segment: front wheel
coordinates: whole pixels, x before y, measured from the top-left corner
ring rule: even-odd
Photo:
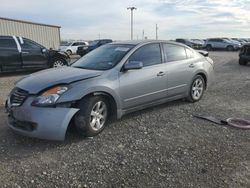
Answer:
[[[90,97],[87,97],[82,99],[79,104],[80,111],[77,113],[74,119],[75,124],[77,131],[78,129],[79,134],[88,137],[90,137],[98,135],[105,127],[108,119],[109,108],[108,101],[104,98],[100,96],[94,96]]]
[[[187,99],[191,102],[195,102],[199,101],[202,97],[205,89],[205,83],[204,78],[200,75],[196,75],[192,82],[189,93],[189,95]]]
[[[56,59],[52,62],[52,66],[50,67],[57,68],[67,66],[67,62],[64,60],[60,59]]]
[[[211,45],[207,45],[206,48],[207,51],[211,51],[212,50],[212,46]]]
[[[230,45],[231,46],[227,46],[227,51],[233,51],[234,49],[234,47]]]

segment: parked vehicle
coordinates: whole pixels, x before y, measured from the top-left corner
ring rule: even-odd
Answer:
[[[239,55],[239,64],[242,65],[247,65],[250,61],[250,44],[245,44],[241,49]]]
[[[64,51],[65,52],[69,55],[77,54],[76,53],[79,46],[87,46],[89,43],[86,41],[78,41],[70,43],[68,46],[60,46],[60,51]]]
[[[231,51],[238,50],[240,49],[242,45],[239,43],[237,43],[233,41],[227,39],[219,38],[210,38],[212,39],[207,39],[205,44],[206,50],[211,51],[209,50],[220,49]]]
[[[189,39],[192,41],[198,44],[198,48],[197,46],[198,49],[203,49],[205,46],[205,41],[201,39]]]
[[[25,78],[16,83],[15,87],[11,92],[5,105],[9,115],[9,126],[15,131],[21,134],[44,139],[63,140],[70,122],[74,123],[80,135],[91,137],[100,133],[104,128],[110,118],[120,118],[125,114],[151,106],[170,101],[185,98],[192,102],[196,102],[201,99],[205,91],[209,86],[213,77],[213,71],[214,67],[213,62],[209,57],[205,57],[192,49],[184,45],[171,42],[154,40],[156,41],[138,41],[118,42],[105,45],[89,53],[78,60],[70,67],[63,68],[58,71],[54,69],[33,74]]]
[[[238,42],[242,44],[240,45],[243,45],[247,43],[248,43],[248,41],[244,39],[236,38],[232,38],[232,40],[238,41]]]
[[[187,39],[176,39],[176,42],[184,44],[192,48],[197,49],[202,49],[202,44],[200,44],[200,42],[195,41]]]
[[[0,72],[10,72],[24,70],[28,70],[43,69],[53,67],[68,66],[70,59],[68,55],[54,50],[48,50],[43,46],[29,39],[20,37],[12,36],[0,36]]]
[[[235,40],[231,38],[222,38],[225,39],[233,43],[238,45],[242,45],[241,42],[240,42],[237,40]]]
[[[98,40],[95,40],[91,42],[88,46],[79,46],[77,50],[77,54],[81,56],[83,56],[93,50],[101,46],[112,42],[112,40],[110,39],[102,39]]]

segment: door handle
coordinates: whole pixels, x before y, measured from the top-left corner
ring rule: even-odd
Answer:
[[[195,66],[192,62],[189,66],[190,68],[194,68]]]
[[[29,52],[22,52],[22,54],[29,54]]]
[[[156,75],[159,76],[164,76],[166,74],[164,72],[160,72]]]

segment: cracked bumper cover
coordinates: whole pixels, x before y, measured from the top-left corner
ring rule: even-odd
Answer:
[[[9,127],[19,134],[26,136],[38,138],[43,139],[53,140],[57,140],[61,141],[65,139],[65,135],[69,124],[72,118],[76,113],[79,109],[74,108],[54,107],[39,107],[31,106],[31,104],[34,99],[33,97],[29,97],[23,104],[22,106],[18,107],[12,107],[7,109],[9,114],[8,123]]]

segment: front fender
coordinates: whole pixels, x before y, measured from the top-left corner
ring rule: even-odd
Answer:
[[[86,80],[78,83],[73,84],[73,85],[70,90],[69,90],[60,97],[57,103],[65,103],[75,101],[77,101],[90,94],[95,93],[101,92],[106,93],[113,97],[114,100],[116,104],[118,110],[121,109],[121,101],[119,96],[117,92],[119,91],[115,89],[119,87],[120,86],[117,86],[115,81],[107,84],[103,86],[103,82],[99,82],[101,83],[96,85],[95,86]]]

